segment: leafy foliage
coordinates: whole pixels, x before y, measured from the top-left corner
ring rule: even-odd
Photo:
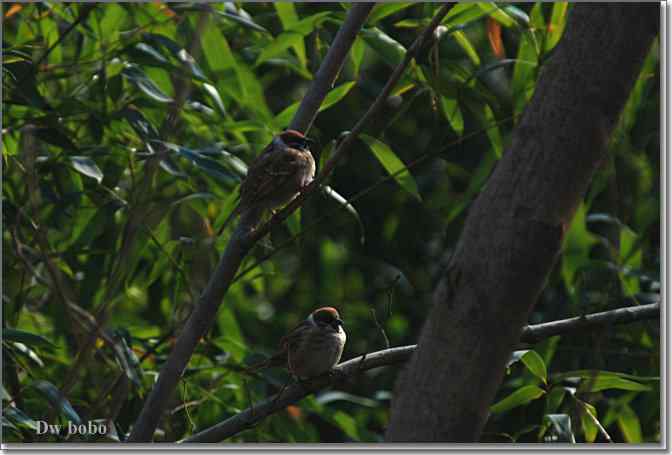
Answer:
[[[287,126],[345,16],[346,5],[301,3],[197,4],[186,3],[96,4],[42,2],[5,5],[3,51],[3,428],[6,441],[65,441],[66,434],[37,436],[36,420],[107,422],[111,430],[101,440],[118,440],[126,435],[228,238],[213,235],[234,207],[246,165],[277,131]],[[154,440],[176,441],[218,422],[281,388],[288,377],[279,369],[249,377],[240,368],[273,352],[280,337],[319,304],[339,307],[350,332],[345,358],[384,347],[384,338],[394,345],[414,343],[441,269],[441,257],[457,240],[467,210],[505,150],[513,127],[534,89],[539,71],[563,33],[569,4],[462,3],[455,6],[437,31],[434,42],[413,64],[387,103],[385,115],[375,121],[324,190],[249,255],[216,317],[213,330],[199,344]],[[563,254],[531,318],[534,323],[637,303],[660,291],[659,101],[658,48],[653,47],[613,136],[609,162],[600,170],[567,235]],[[659,325],[640,323],[548,340],[514,356],[483,436],[483,441],[605,441],[659,441]],[[439,4],[397,3],[376,5],[311,130],[323,163],[337,139],[363,114]],[[234,437],[231,442],[381,442],[397,367],[370,371],[339,389],[316,394]],[[382,337],[371,309],[385,331]]]

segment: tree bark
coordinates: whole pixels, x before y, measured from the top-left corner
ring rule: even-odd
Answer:
[[[564,36],[542,70],[534,95],[513,135],[511,144],[471,209],[453,257],[433,296],[434,303],[420,337],[417,351],[398,380],[386,440],[396,442],[476,442],[488,416],[488,409],[502,380],[506,362],[520,337],[522,329],[555,261],[571,219],[604,155],[608,139],[659,27],[659,4],[574,4]]]

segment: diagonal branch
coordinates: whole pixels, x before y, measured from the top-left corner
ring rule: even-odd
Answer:
[[[333,385],[340,379],[353,376],[370,369],[397,364],[407,361],[416,349],[416,345],[409,345],[382,350],[356,357],[340,364],[334,368],[335,374],[318,377],[305,384],[295,384],[286,388],[279,397],[275,395],[209,428],[184,439],[183,443],[219,442],[252,427],[266,417],[322,389]],[[644,305],[622,308],[583,316],[527,326],[523,329],[520,340],[525,343],[535,343],[552,336],[610,325],[627,323],[660,318],[660,302]]]
[[[150,441],[165,408],[198,342],[207,332],[211,326],[218,308],[234,277],[243,259],[260,236],[252,238],[253,227],[242,219],[234,232],[217,266],[200,298],[199,302],[181,332],[174,348],[162,368],[158,379],[145,403],[128,440],[130,442]],[[311,89],[308,99],[316,111],[321,103],[343,62],[336,62],[337,58],[344,59],[359,30],[364,23],[374,3],[359,3],[352,6],[339,33],[332,44],[325,60],[333,74],[320,70],[321,79],[314,83],[322,92],[318,94],[318,88]],[[297,127],[309,125],[316,112],[310,114],[304,109],[301,115],[306,120],[296,120],[291,124]]]

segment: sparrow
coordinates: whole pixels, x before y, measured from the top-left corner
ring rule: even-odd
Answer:
[[[340,360],[346,341],[346,334],[343,328],[343,322],[340,318],[339,312],[333,307],[322,307],[315,310],[302,322],[280,340],[280,351],[262,363],[249,367],[246,371],[255,371],[276,366],[285,366],[292,376],[300,380],[319,376],[330,371]]]
[[[248,168],[247,174],[240,186],[240,200],[238,205],[224,223],[218,232],[218,237],[232,218],[239,214],[243,215],[252,210],[260,214],[263,210],[271,210],[272,212],[290,202],[297,196],[302,189],[312,182],[316,168],[314,159],[309,147],[313,141],[298,131],[289,129],[275,136]]]

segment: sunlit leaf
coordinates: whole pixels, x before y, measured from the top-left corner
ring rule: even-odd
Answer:
[[[83,156],[70,156],[70,160],[74,169],[83,174],[95,180],[99,183],[101,183],[103,178],[103,173],[97,165],[91,158]]]
[[[598,431],[598,427],[596,423],[597,417],[597,412],[594,406],[588,403],[580,401],[579,406],[581,418],[581,423],[585,438],[586,442],[594,442],[596,438]]]
[[[367,25],[374,25],[385,17],[389,16],[414,5],[414,3],[378,3],[371,12],[367,18]]]
[[[296,11],[294,3],[288,2],[274,2],[273,5],[278,14],[284,30],[288,30],[299,21],[299,17]],[[301,42],[291,45],[300,63],[301,67],[305,68],[307,62],[305,45],[302,39]]]
[[[217,9],[214,10],[224,18],[231,20],[249,29],[265,33],[270,33],[265,28],[257,24],[245,10],[237,7],[234,3],[224,3],[224,11]]]
[[[503,413],[516,407],[524,405],[544,395],[545,394],[544,390],[534,385],[527,385],[521,387],[505,398],[490,407],[490,412],[494,414]]]
[[[548,23],[545,44],[545,51],[547,52],[551,50],[558,42],[563,33],[565,27],[568,7],[568,2],[554,2],[550,22]]]
[[[26,331],[12,328],[3,328],[2,332],[3,340],[20,342],[26,345],[30,346],[46,348],[53,348],[54,344],[49,340],[43,336]]]
[[[167,95],[141,70],[136,66],[132,64],[127,64],[125,68],[122,71],[122,75],[125,77],[140,89],[144,93],[156,101],[163,103],[168,103],[174,101],[171,97]]]
[[[642,443],[642,431],[639,417],[628,404],[622,406],[619,410],[617,421],[619,429],[620,429],[627,443]]]
[[[441,95],[440,97],[441,111],[450,124],[450,125],[458,136],[462,136],[464,132],[464,121],[460,107],[457,99],[452,99]]]
[[[540,379],[545,383],[547,382],[547,375],[546,366],[543,360],[539,354],[532,350],[529,350],[525,355],[521,357],[521,360],[525,365],[531,373]]]
[[[395,40],[378,28],[374,27],[369,29],[363,29],[360,34],[364,40],[375,52],[379,54],[386,63],[395,68],[404,58],[406,50],[399,42]]]
[[[456,41],[465,52],[474,65],[479,66],[480,64],[480,58],[476,50],[471,43],[466,34],[460,31],[454,31],[452,34]]]
[[[374,155],[390,175],[394,176],[395,181],[405,190],[419,201],[422,201],[415,180],[402,161],[397,156],[391,148],[386,144],[371,136],[362,134],[359,136],[369,147]]]

